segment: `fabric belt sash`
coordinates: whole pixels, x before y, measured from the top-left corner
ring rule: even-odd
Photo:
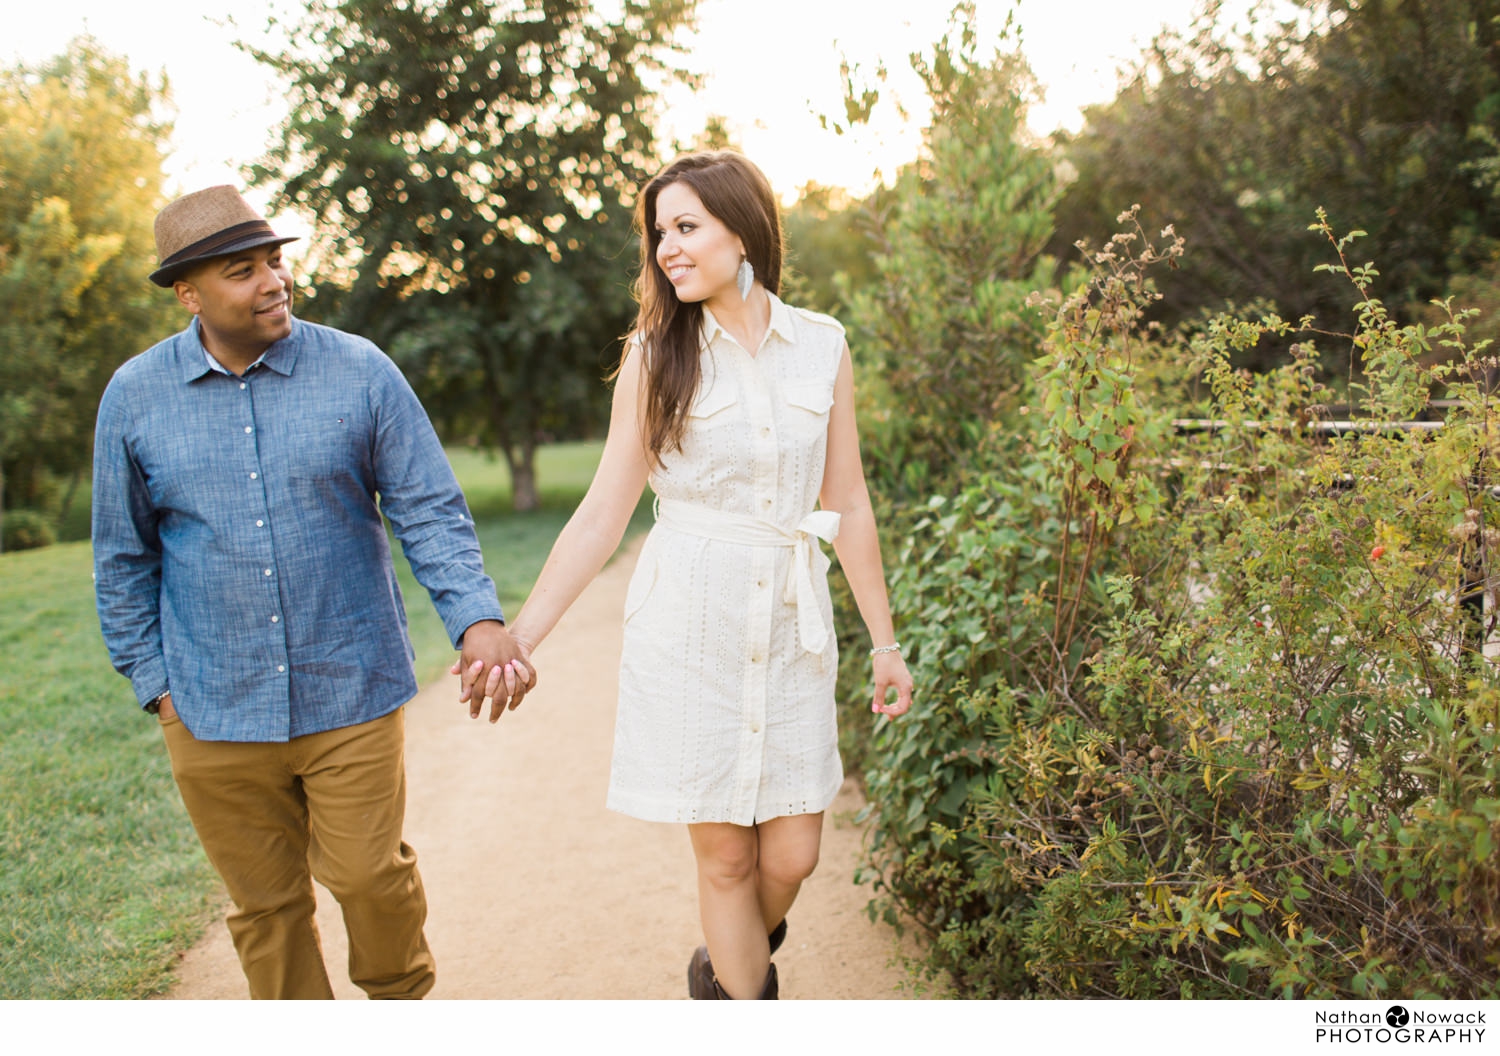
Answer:
[[[815,541],[820,539],[831,543],[838,535],[840,516],[837,512],[821,510],[811,512],[793,529],[789,530],[762,519],[687,502],[657,498],[655,506],[657,522],[673,530],[700,537],[746,546],[780,546],[794,548],[794,566],[785,591],[784,602],[796,605],[801,644],[809,652],[820,655],[824,653],[831,635],[819,609],[814,576],[824,580],[832,563]]]

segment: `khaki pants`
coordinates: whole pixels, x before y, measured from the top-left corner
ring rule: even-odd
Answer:
[[[434,986],[434,963],[423,933],[427,905],[413,850],[402,839],[405,799],[403,709],[357,726],[296,738],[286,743],[198,742],[175,715],[161,721],[176,783],[202,845],[235,902],[227,922],[253,998],[332,998],[314,918],[314,877],[338,899],[349,936],[349,978],[372,998],[420,998]]]

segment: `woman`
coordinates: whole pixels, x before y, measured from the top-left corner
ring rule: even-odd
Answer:
[[[738,153],[718,152],[681,157],[647,185],[636,210],[643,237],[638,317],[617,375],[607,441],[591,488],[557,540],[533,591],[509,632],[526,659],[614,552],[648,481],[658,497],[658,519],[644,546],[627,594],[618,712],[608,807],[641,819],[687,823],[697,863],[704,946],[689,961],[689,990],[692,997],[775,998],[779,984],[769,955],[785,935],[785,914],[817,860],[823,814],[842,783],[835,722],[836,648],[820,538],[833,542],[875,647],[873,711],[899,717],[910,707],[912,683],[894,636],[876,534],[858,450],[850,356],[840,325],[826,316],[789,308],[777,298],[783,249],[775,199],[762,173]],[[518,663],[474,686],[478,666],[464,675],[464,696],[530,681]]]

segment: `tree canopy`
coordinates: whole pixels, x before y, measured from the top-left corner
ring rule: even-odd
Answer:
[[[1392,298],[1418,304],[1445,293],[1450,276],[1493,265],[1500,236],[1500,204],[1495,196],[1500,96],[1499,2],[1495,0],[1297,0],[1292,18],[1228,29],[1217,3],[1209,3],[1188,33],[1165,32],[1156,39],[1113,101],[1087,109],[1084,128],[1061,143],[1063,155],[1078,173],[1058,211],[1058,249],[1110,229],[1114,215],[1138,203],[1147,223],[1172,223],[1188,242],[1181,270],[1164,290],[1166,316],[1183,320],[1227,303],[1272,302],[1288,318],[1335,315],[1341,302],[1336,283],[1308,281],[1323,247],[1309,228],[1320,205],[1336,221],[1368,232],[1360,254],[1381,261]]]
[[[637,247],[630,229],[631,195],[656,162],[651,100],[672,69],[675,35],[692,18],[696,0],[628,0],[612,21],[581,0],[523,0],[502,4],[462,0],[315,0],[286,39],[304,43],[275,54],[250,49],[286,79],[292,108],[279,143],[255,173],[256,182],[274,187],[280,202],[314,218],[312,271],[333,320],[381,342],[401,364],[445,432],[499,447],[511,469],[518,509],[536,504],[533,452],[547,436],[576,433],[603,420],[608,400],[599,380],[618,355],[617,341],[633,318],[628,279]]]
[[[163,336],[174,323],[174,303],[145,280],[154,261],[153,219],[162,199],[162,164],[168,127],[159,116],[166,85],[131,73],[124,59],[110,54],[89,38],[79,38],[62,55],[35,67],[21,66],[0,72],[0,291],[0,466],[4,504],[58,512],[58,482],[82,473],[88,467],[97,401],[115,366]]]
[[[980,51],[973,4],[958,4],[947,35],[926,55],[911,56],[932,105],[921,158],[902,169],[894,188],[870,197],[874,276],[858,288],[848,286],[849,317],[864,381],[888,390],[902,412],[891,417],[890,435],[871,447],[872,472],[889,471],[919,491],[930,483],[925,472],[964,463],[993,421],[1015,410],[1027,364],[1041,335],[1040,318],[1025,305],[1030,292],[1050,285],[1056,264],[1042,253],[1053,230],[1052,209],[1060,188],[1052,158],[1024,129],[1025,113],[1036,87],[1008,24],[997,49],[986,57]],[[861,93],[865,110],[876,101],[873,89]],[[850,112],[861,108],[851,90]]]

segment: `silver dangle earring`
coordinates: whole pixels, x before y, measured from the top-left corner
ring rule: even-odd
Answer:
[[[743,259],[737,271],[736,284],[743,300],[747,300],[752,288],[755,276],[753,267],[747,259]]]

